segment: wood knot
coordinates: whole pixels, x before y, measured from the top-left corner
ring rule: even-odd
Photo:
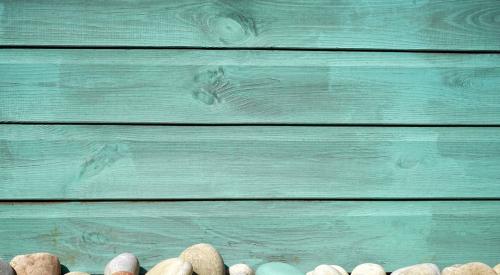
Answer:
[[[220,65],[219,67],[210,69],[205,69],[195,74],[194,79],[197,88],[192,91],[193,98],[208,105],[211,105],[222,102],[222,97],[224,93],[229,87],[229,82],[225,78],[225,73],[223,68]]]
[[[216,16],[208,18],[207,25],[208,23],[208,29],[212,36],[224,44],[229,45],[241,43],[257,35],[256,26],[254,20],[241,14],[235,13],[228,14],[220,14]]]

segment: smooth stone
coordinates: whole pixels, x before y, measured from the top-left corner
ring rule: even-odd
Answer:
[[[189,247],[180,254],[179,258],[190,263],[191,263],[194,272],[198,275],[225,275],[225,268],[224,263],[222,258],[216,249],[209,244],[200,243]]]
[[[15,271],[17,275],[61,275],[61,267],[59,261],[57,257],[51,254],[47,253],[33,253],[35,254],[18,255],[13,258],[10,263],[11,266]]]
[[[342,275],[338,270],[333,267],[332,266],[323,264],[318,266],[312,271],[307,273],[307,275]]]
[[[477,262],[471,262],[473,263],[469,263],[461,265],[454,265],[443,269],[442,275],[493,275],[497,275],[497,272],[489,266],[483,263]]]
[[[351,275],[386,275],[384,268],[380,265],[373,263],[364,263],[355,267],[352,272]]]
[[[500,275],[500,264],[498,264],[492,269],[494,269],[496,273]]]
[[[329,265],[334,268],[340,273],[342,274],[340,275],[349,275],[347,271],[342,267],[337,265]]]
[[[185,261],[179,258],[172,258],[163,261],[159,263],[146,273],[146,275],[190,275],[193,273],[193,269],[191,263]]]
[[[0,275],[15,275],[15,273],[13,269],[12,268],[9,263],[5,262],[0,259]]]
[[[73,271],[75,272],[71,272],[64,274],[67,275],[90,275],[90,274],[85,272]]]
[[[229,274],[232,275],[255,275],[255,273],[253,269],[249,266],[245,264],[236,264],[229,267]]]
[[[291,265],[279,262],[272,262],[261,265],[258,269],[257,268],[256,275],[304,275],[304,273],[299,270],[295,267]]]
[[[104,271],[104,275],[139,275],[139,268],[140,268],[138,259],[133,254],[129,253],[123,253],[110,260],[106,266]]]
[[[434,264],[428,263],[422,263],[424,264],[419,264],[406,267],[397,270],[391,273],[391,275],[440,275],[440,271],[438,267]]]

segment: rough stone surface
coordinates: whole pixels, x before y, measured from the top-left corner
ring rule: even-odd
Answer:
[[[15,275],[15,273],[13,269],[12,268],[9,263],[5,262],[0,259],[0,275]]]
[[[497,274],[494,269],[493,269],[487,265],[479,262],[471,262],[473,263],[469,263],[461,265],[454,265],[443,269],[442,275],[497,275]]]
[[[255,273],[253,269],[249,266],[245,264],[234,264],[236,265],[232,265],[229,269],[229,274],[232,275],[255,275]]]
[[[191,263],[185,261],[179,258],[170,258],[172,259],[167,259],[161,262],[156,265],[145,274],[147,275],[192,275],[193,269]]]
[[[17,275],[61,275],[61,269],[59,261],[57,257],[51,254],[47,253],[35,253],[33,254],[19,255],[15,257],[11,260],[10,264],[15,271]]]
[[[225,268],[224,263],[222,258],[215,248],[209,244],[200,243],[192,246],[183,251],[179,257],[181,259],[190,263],[191,263],[194,272],[198,275],[225,275]]]
[[[288,264],[283,263],[279,262],[271,262],[262,265],[257,269],[256,274],[257,275],[304,275],[304,273],[299,270],[295,267]]]
[[[140,266],[137,258],[133,254],[129,253],[122,253],[111,260],[106,266],[104,271],[104,275],[138,275]]]
[[[351,275],[386,275],[384,268],[380,265],[372,263],[365,263],[359,265],[354,268]]]
[[[390,274],[394,275],[440,275],[440,273],[439,269],[435,264],[427,263],[422,263],[424,264],[419,264],[402,268],[395,271]]]

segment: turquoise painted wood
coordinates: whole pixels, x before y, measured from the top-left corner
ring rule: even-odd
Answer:
[[[84,0],[61,1],[53,0],[21,1],[1,0],[0,5],[0,45],[42,45],[143,46],[210,47],[317,48],[396,49],[467,50],[500,50],[500,6],[496,0],[449,0],[441,1],[419,0],[408,1],[404,0],[389,1],[377,0],[353,1],[344,0],[340,1],[319,0],[231,1],[220,0],[210,1],[187,0],[177,1],[150,0],[146,1],[114,0],[110,1]]]
[[[2,49],[0,56],[0,121],[57,122],[182,123],[251,123],[322,124],[326,123],[399,124],[430,124],[434,125],[453,124],[500,124],[500,54],[438,54],[410,53],[275,51],[125,50],[34,50]]]
[[[197,201],[193,202],[126,202],[86,203],[6,203],[0,204],[0,221],[2,233],[0,240],[0,257],[7,259],[17,254],[33,251],[48,251],[59,255],[62,263],[70,269],[102,273],[105,263],[118,253],[125,251],[133,252],[138,256],[144,268],[148,269],[164,258],[175,257],[189,245],[199,242],[210,242],[219,250],[228,265],[244,262],[254,266],[270,261],[283,261],[295,265],[305,272],[322,263],[336,263],[351,271],[355,265],[364,262],[376,262],[384,265],[387,271],[392,271],[399,267],[420,262],[434,262],[442,268],[452,264],[480,260],[490,265],[498,263],[500,240],[500,204],[495,201],[371,201],[341,201],[335,202],[315,201]]]
[[[301,198],[500,198],[500,128],[459,127],[277,127],[219,126],[215,127],[161,126],[127,126],[15,125],[0,125],[0,180],[3,184],[0,199],[154,199]]]
[[[273,261],[290,263],[305,272],[323,263],[338,264],[349,270],[361,262],[377,262],[389,271],[420,262],[434,262],[441,267],[475,260],[497,265],[500,253],[500,0],[362,0],[312,0],[233,1],[89,0],[0,0],[0,258],[7,260],[18,254],[45,251],[55,253],[70,270],[102,274],[105,263],[117,254],[125,251],[137,254],[146,270],[161,260],[176,256],[188,245],[209,241],[219,249],[228,265],[244,262],[254,266]]]

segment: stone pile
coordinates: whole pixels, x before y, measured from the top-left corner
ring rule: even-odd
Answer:
[[[271,262],[260,265],[255,272],[250,266],[241,263],[228,267],[224,264],[222,257],[214,247],[208,244],[196,244],[186,249],[177,257],[163,260],[149,270],[145,275],[350,275],[345,269],[337,265],[323,264],[306,273],[289,264],[278,262]],[[10,264],[0,260],[0,275],[61,275],[61,266],[57,257],[48,253],[36,253],[24,255],[18,255],[11,260]],[[447,267],[441,271],[435,264],[425,263],[401,268],[391,273],[393,275],[500,275],[500,263],[493,268],[485,264],[477,262],[459,264]],[[139,275],[140,265],[137,257],[130,253],[123,253],[112,259],[104,268],[104,275]],[[372,263],[364,263],[354,268],[351,275],[386,275],[384,268],[380,265]],[[65,275],[91,275],[85,272],[70,272]]]

